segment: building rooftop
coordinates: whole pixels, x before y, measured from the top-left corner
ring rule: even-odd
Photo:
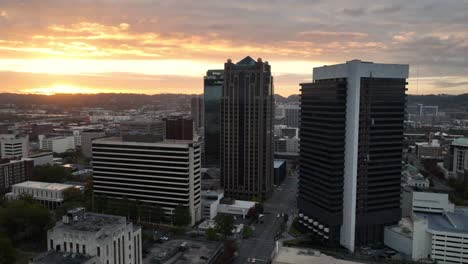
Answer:
[[[249,65],[247,66],[255,65],[256,63],[256,61],[249,56],[246,57],[240,61],[235,64],[238,65]]]
[[[281,247],[278,251],[273,259],[272,263],[290,264],[309,264],[313,263],[320,264],[355,264],[359,262],[348,261],[339,259],[326,255],[322,254],[318,251],[309,249],[296,248],[288,247]]]
[[[166,140],[155,142],[139,142],[127,141],[123,141],[121,137],[105,137],[107,138],[102,138],[94,139],[93,142],[106,143],[118,143],[124,145],[151,145],[158,146],[171,145],[171,147],[177,147],[177,145],[180,145],[180,147],[188,147],[186,146],[187,144],[198,143],[192,140]]]
[[[429,229],[436,231],[457,233],[461,233],[468,234],[468,208],[463,208],[457,207],[454,212],[445,212],[444,214],[426,213],[415,213],[418,218],[423,219],[428,219],[428,225]]]
[[[58,252],[54,251],[49,251],[33,258],[32,261],[33,264],[84,264],[95,258],[95,257],[90,256],[77,253]]]
[[[13,185],[14,187],[18,187],[31,188],[38,189],[57,190],[64,190],[72,187],[76,187],[74,185],[57,183],[35,182],[37,181],[27,181],[25,182],[24,182]]]
[[[286,160],[279,159],[275,159],[274,162],[274,168],[278,168],[283,165],[286,161]]]
[[[86,212],[82,218],[74,222],[68,224],[61,222],[63,221],[58,222],[54,229],[63,229],[76,231],[93,232],[97,232],[103,229],[112,229],[122,225],[126,225],[127,222],[125,217],[120,216],[100,214],[94,213]]]
[[[468,138],[457,138],[459,139],[455,139],[452,143],[452,145],[457,146],[459,146],[468,147]]]

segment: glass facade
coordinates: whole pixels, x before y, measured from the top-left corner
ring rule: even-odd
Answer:
[[[220,167],[220,122],[221,102],[223,86],[223,80],[224,70],[209,70],[204,78],[204,92],[205,114],[204,136],[205,140],[205,144],[204,167]]]

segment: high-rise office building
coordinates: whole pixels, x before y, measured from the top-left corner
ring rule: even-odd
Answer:
[[[257,62],[250,57],[247,57],[235,64],[229,60],[225,63],[223,93],[221,107],[221,182],[224,188],[226,196],[241,199],[250,199],[254,197],[261,199],[267,198],[271,195],[273,183],[273,127],[274,105],[273,80],[271,73],[271,66],[259,58]]]
[[[119,138],[102,138],[93,140],[93,152],[92,159],[94,190],[94,196],[104,196],[111,199],[125,199],[134,200],[151,205],[159,205],[163,210],[169,219],[178,205],[188,206],[191,217],[191,224],[194,225],[201,217],[200,193],[201,189],[201,151],[199,142],[177,140],[173,141],[149,142],[133,142],[123,141]]]
[[[403,138],[403,124],[405,112],[406,81],[409,69],[408,65],[382,64],[354,60],[343,64],[313,68],[313,82],[301,84],[300,170],[298,204],[303,223],[318,236],[331,243],[339,243],[353,252],[356,246],[383,241],[383,229],[385,225],[398,223],[401,214],[400,205],[401,169]]]
[[[195,131],[200,134],[200,129],[203,127],[204,123],[204,106],[203,97],[199,96],[198,96],[191,98],[191,116],[193,120],[195,127]]]
[[[289,127],[295,127],[295,128],[299,127],[300,119],[300,109],[299,105],[293,104],[289,104],[284,106],[285,118],[285,125]]]
[[[204,78],[204,107],[205,113],[204,136],[205,145],[204,152],[204,167],[215,167],[219,168],[220,164],[220,130],[221,108],[221,102],[223,87],[224,70],[208,70],[206,75]]]

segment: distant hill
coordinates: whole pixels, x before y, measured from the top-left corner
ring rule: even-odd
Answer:
[[[0,106],[11,104],[24,108],[33,107],[39,105],[44,105],[68,108],[69,107],[99,107],[122,108],[130,108],[148,104],[158,105],[159,104],[189,104],[190,98],[196,96],[195,94],[159,94],[155,95],[135,94],[58,94],[49,96],[32,94],[20,94],[4,93],[0,95]],[[408,95],[408,105],[418,104],[429,105],[435,105],[439,106],[440,110],[468,111],[468,94],[454,95],[448,95],[443,94],[439,95]],[[299,102],[299,94],[295,94],[287,97],[279,95],[275,95],[275,100],[280,103]]]
[[[439,110],[451,110],[468,111],[468,94],[454,95],[447,95],[443,94],[439,95],[408,95],[408,105],[417,104],[430,105],[434,105],[439,106]]]
[[[22,108],[34,107],[36,105],[44,105],[68,108],[69,107],[100,107],[123,108],[130,108],[150,104],[159,104],[188,103],[191,97],[196,96],[189,94],[160,94],[156,95],[134,94],[115,94],[111,93],[107,94],[59,94],[47,96],[48,95],[24,94],[17,94],[5,93],[0,95],[0,105],[12,104]]]

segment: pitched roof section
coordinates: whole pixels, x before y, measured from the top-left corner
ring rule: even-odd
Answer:
[[[251,66],[256,64],[256,61],[254,60],[249,56],[246,57],[240,61],[236,63],[236,65],[240,65]]]

